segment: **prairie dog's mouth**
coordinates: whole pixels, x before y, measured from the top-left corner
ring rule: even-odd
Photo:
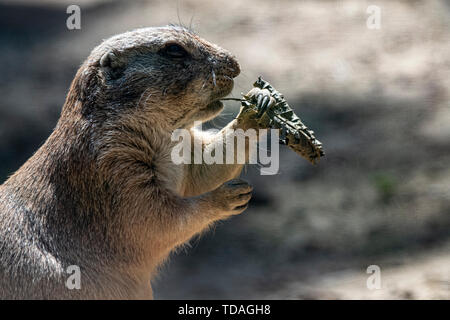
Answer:
[[[221,75],[217,75],[215,79],[214,85],[210,102],[200,108],[197,114],[197,117],[205,121],[213,118],[219,114],[223,110],[224,106],[223,102],[220,100],[231,94],[234,84],[233,78],[227,76]]]
[[[232,91],[234,86],[234,82],[233,78],[230,77],[225,75],[217,74],[214,79],[213,83],[214,85],[212,89],[212,93],[211,97],[212,101],[208,104],[208,108],[209,106],[214,107],[212,106],[217,106],[219,100],[229,95]]]

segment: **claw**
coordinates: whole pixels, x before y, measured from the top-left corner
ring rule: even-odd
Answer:
[[[271,99],[267,96],[264,96],[260,105],[260,109],[258,113],[258,116],[261,116],[267,109],[268,103],[270,100]]]
[[[257,96],[257,105],[256,105],[258,109],[261,107],[261,103],[263,98],[263,94],[261,93],[260,92]]]
[[[263,109],[267,108],[268,104],[269,100],[270,102],[270,97],[268,96],[264,96],[263,100],[262,101],[261,108],[263,108]]]

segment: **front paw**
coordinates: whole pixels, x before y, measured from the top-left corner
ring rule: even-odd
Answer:
[[[268,127],[267,120],[270,118],[266,115],[266,111],[267,111],[276,105],[276,100],[272,97],[270,92],[266,89],[262,89],[255,87],[247,93],[244,97],[246,101],[247,105],[243,105],[237,118],[238,123],[238,127],[245,130],[250,129],[264,129]],[[251,107],[247,107],[250,105]]]
[[[258,118],[259,118],[269,109],[273,106],[274,106],[276,102],[275,100],[271,95],[270,91],[266,89],[262,89],[255,87],[247,93],[246,97],[248,97],[255,104],[258,111]]]
[[[234,179],[224,183],[223,185],[211,192],[211,199],[217,208],[221,215],[225,216],[236,215],[241,213],[247,209],[248,203],[251,199],[253,187],[245,181],[240,179]]]

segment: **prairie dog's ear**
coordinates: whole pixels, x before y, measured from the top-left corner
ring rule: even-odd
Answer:
[[[100,61],[100,65],[102,69],[110,75],[113,79],[119,78],[122,74],[122,73],[126,66],[126,60],[124,56],[119,52],[115,50],[110,50],[104,54],[101,58]]]

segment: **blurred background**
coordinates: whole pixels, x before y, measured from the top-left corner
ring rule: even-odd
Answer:
[[[0,183],[21,166],[46,139],[55,125],[71,81],[79,65],[102,39],[138,27],[180,23],[191,26],[203,37],[233,52],[240,61],[242,73],[237,79],[233,97],[249,90],[259,74],[283,93],[289,103],[324,144],[326,156],[316,167],[286,148],[281,146],[280,173],[274,176],[260,176],[258,168],[248,167],[242,176],[256,187],[249,209],[243,214],[220,224],[171,257],[154,283],[155,299],[231,298],[288,299],[450,299],[450,1],[419,1],[344,1],[184,0],[114,1],[0,0]],[[81,30],[67,30],[68,4],[78,4],[81,9]],[[366,268],[375,264],[381,269],[381,290],[368,290]],[[238,106],[231,101],[220,117],[211,122],[211,126],[222,127],[237,113]],[[380,29],[369,29],[365,23],[371,14],[366,11],[371,4],[381,9]]]

